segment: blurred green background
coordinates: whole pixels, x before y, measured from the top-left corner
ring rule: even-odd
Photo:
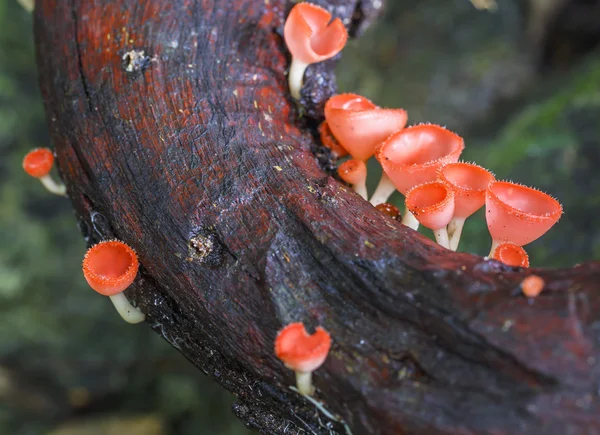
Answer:
[[[68,200],[50,195],[21,171],[21,159],[30,148],[50,145],[37,83],[30,17],[14,0],[0,0],[0,315],[0,434],[166,434],[250,434],[229,411],[234,398],[200,373],[148,327],[123,324],[108,299],[99,297],[88,289],[79,270],[85,247]],[[497,12],[478,11],[466,0],[391,0],[384,16],[359,40],[350,43],[338,68],[340,90],[361,93],[380,105],[407,108],[411,123],[425,121],[443,124],[464,136],[468,146],[462,158],[487,166],[500,177],[533,185],[561,199],[566,214],[556,227],[528,248],[533,266],[561,267],[600,257],[600,234],[595,213],[600,209],[600,181],[597,166],[600,162],[600,57],[596,51],[600,14],[594,2],[559,0],[501,0]],[[460,250],[483,254],[488,252],[490,240],[481,214],[467,222]]]

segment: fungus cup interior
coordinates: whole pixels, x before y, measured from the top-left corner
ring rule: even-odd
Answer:
[[[331,14],[323,8],[314,4],[303,2],[293,7],[284,26],[284,34],[287,46],[294,57],[307,64],[317,62],[333,56],[341,51],[347,40],[347,31],[339,18],[332,19]]]
[[[90,286],[97,292],[107,296],[110,296],[123,291],[133,282],[137,273],[138,265],[137,254],[127,245],[118,241],[106,241],[98,244],[89,249],[85,257],[83,265],[84,275]]]
[[[290,369],[301,372],[310,372],[322,365],[326,358],[331,345],[330,335],[321,327],[317,327],[314,334],[309,335],[302,323],[293,323],[280,332],[276,340],[275,347],[276,356]]]
[[[490,184],[486,191],[486,218],[488,227],[494,243],[503,242],[511,242],[519,246],[523,246],[537,239],[550,229],[558,220],[562,213],[562,207],[554,198],[538,190],[510,182],[495,181]]]
[[[408,192],[406,198],[406,205],[408,209],[424,226],[435,230],[446,226],[453,216],[454,210],[454,192],[442,183],[438,182],[432,182],[417,186]]]
[[[455,215],[459,217],[468,217],[484,205],[485,199],[485,192],[489,184],[495,179],[494,175],[485,169],[477,165],[463,162],[448,163],[440,169],[440,179],[455,191]]]
[[[457,161],[464,147],[464,142],[461,137],[439,126],[431,125],[418,125],[403,129],[389,137],[378,149],[376,156],[387,174],[399,191],[404,194],[413,187],[436,179],[438,169],[445,164]]]
[[[517,267],[529,267],[529,259],[527,254],[525,250],[521,247],[517,245],[509,243],[504,243],[497,247],[494,253],[493,258],[507,265]]]

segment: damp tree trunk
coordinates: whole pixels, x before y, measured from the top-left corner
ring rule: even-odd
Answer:
[[[300,111],[287,92],[286,71],[289,61],[282,37],[283,20],[293,3],[280,0],[145,0],[38,0],[34,14],[37,56],[47,116],[61,172],[88,244],[115,237],[135,247],[142,265],[138,278],[127,294],[147,315],[147,322],[200,369],[236,395],[235,413],[246,425],[267,434],[300,433],[344,433],[343,425],[330,421],[290,389],[295,376],[274,357],[273,342],[278,330],[288,322],[301,321],[311,328],[322,324],[334,337],[328,361],[315,373],[316,396],[330,411],[342,417],[355,434],[600,434],[600,263],[589,263],[565,270],[523,270],[509,268],[477,256],[450,252],[380,213],[329,175],[327,157],[318,149],[315,132],[325,99],[335,91],[332,61],[309,68]],[[318,2],[342,17],[355,36],[377,15],[377,1],[335,0]],[[545,292],[531,305],[519,292],[520,281],[533,272],[546,280]]]

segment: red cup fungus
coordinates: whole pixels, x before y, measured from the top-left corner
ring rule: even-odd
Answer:
[[[521,267],[525,268],[529,267],[529,259],[528,255],[524,249],[520,246],[510,243],[501,243],[495,250],[491,258],[499,261],[507,265],[517,267]]]
[[[36,148],[31,151],[24,157],[22,165],[25,172],[29,175],[35,178],[38,178],[47,190],[54,194],[62,196],[66,196],[66,187],[64,184],[57,182],[51,177],[50,172],[54,164],[54,156],[51,150],[47,148]]]
[[[345,27],[339,18],[332,20],[331,13],[319,6],[305,1],[294,6],[291,10],[284,25],[284,38],[288,49],[292,56],[292,62],[290,68],[288,80],[291,94],[295,99],[299,99],[305,71],[309,65],[329,59],[338,54],[344,47],[347,41],[348,35]]]
[[[323,364],[327,356],[331,346],[331,339],[329,333],[320,327],[316,328],[314,334],[309,335],[302,323],[298,322],[289,324],[282,330],[278,334],[275,341],[275,354],[284,364],[288,368],[292,370],[296,373],[297,390],[304,396],[310,396],[314,393],[314,389],[312,385],[312,373]]]
[[[321,141],[324,147],[329,149],[333,158],[335,159],[349,155],[348,153],[339,142],[335,137],[328,126],[327,121],[323,121],[318,128]]]
[[[543,289],[545,284],[544,280],[540,277],[536,275],[530,275],[523,280],[521,284],[521,288],[523,293],[526,297],[531,299],[537,297],[541,293]]]
[[[139,266],[137,255],[133,249],[123,242],[116,240],[110,240],[101,242],[93,246],[86,252],[82,266],[84,277],[92,289],[104,296],[109,296],[118,312],[127,323],[138,323],[144,320],[145,316],[139,309],[132,306],[123,293],[133,282],[137,274]]]
[[[448,226],[448,234],[450,238],[450,249],[457,250],[465,220],[483,206],[485,202],[485,194],[487,187],[495,178],[493,174],[482,167],[475,164],[460,162],[446,164],[440,168],[438,176],[439,180],[451,188],[455,194],[455,208],[454,215]]]
[[[360,195],[363,199],[367,200],[367,190],[366,186],[367,168],[365,162],[357,159],[351,159],[342,163],[338,168],[338,174],[343,181],[353,186],[354,191]]]
[[[415,186],[437,179],[439,168],[446,164],[456,162],[464,148],[464,142],[462,138],[454,133],[440,126],[429,124],[421,124],[403,129],[389,137],[378,149],[375,156],[380,163],[384,171],[396,188],[404,195]],[[404,224],[414,229],[418,228],[419,223],[410,212],[405,212],[403,219]]]
[[[442,246],[449,249],[449,241],[446,227],[454,214],[454,192],[444,184],[440,182],[430,182],[416,186],[407,192],[405,200],[407,210],[411,212],[420,223],[434,231],[436,241]]]
[[[535,189],[511,182],[501,181],[493,181],[486,190],[486,217],[488,228],[493,240],[491,254],[501,242],[510,242],[520,246],[527,245],[540,237],[550,229],[558,220],[562,214],[562,207],[560,203],[549,195]]]

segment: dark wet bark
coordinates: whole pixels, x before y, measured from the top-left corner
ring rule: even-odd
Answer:
[[[416,434],[567,434],[600,433],[600,263],[588,263],[569,270],[518,270],[466,254],[451,253],[382,214],[328,175],[315,157],[315,130],[325,99],[335,91],[332,61],[313,67],[307,72],[302,117],[288,94],[285,71],[289,61],[281,35],[284,17],[293,3],[280,0],[198,1],[38,0],[35,16],[37,56],[48,119],[61,170],[88,243],[115,236],[133,246],[139,253],[142,269],[128,296],[148,315],[148,323],[192,362],[239,398],[233,410],[245,423],[265,433],[327,433],[344,429],[317,414],[314,407],[289,390],[294,375],[273,356],[273,341],[279,328],[294,320],[325,327],[333,336],[332,353],[315,375],[317,396],[330,410],[342,416],[355,433]],[[375,1],[339,0],[324,2],[356,30],[364,27],[360,11],[372,18]],[[532,304],[519,294],[519,282],[532,272],[545,278],[545,292]]]

